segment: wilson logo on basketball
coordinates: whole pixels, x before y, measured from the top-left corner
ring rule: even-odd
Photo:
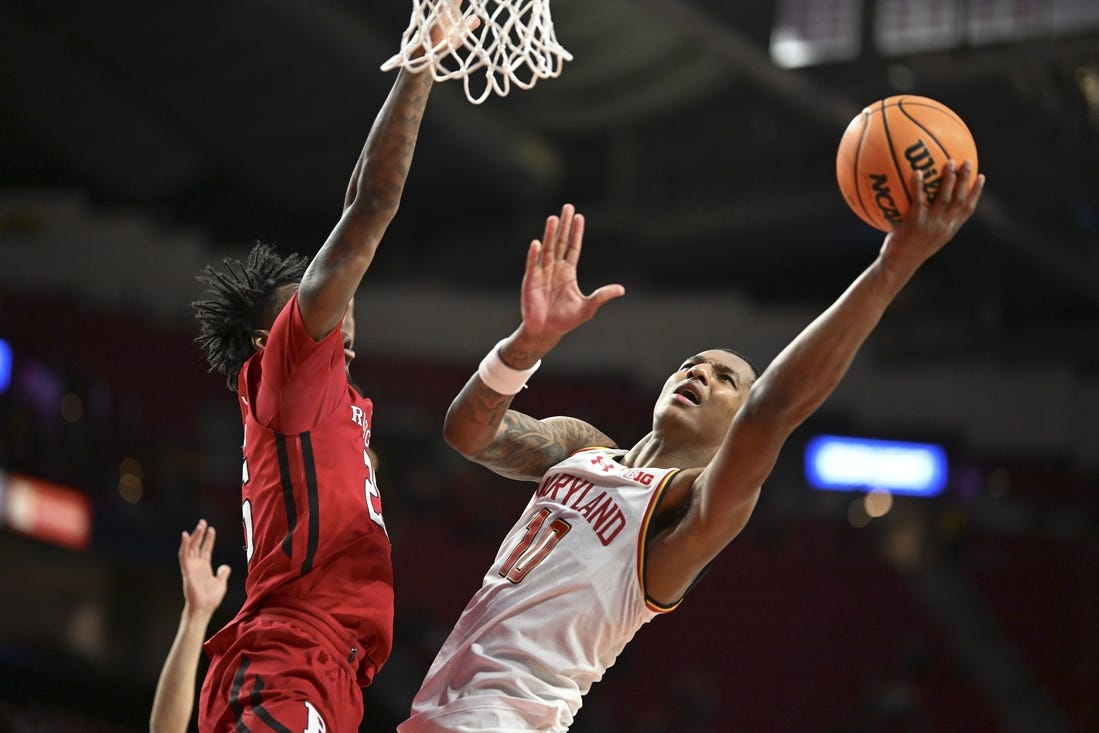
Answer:
[[[976,146],[971,132],[959,116],[940,102],[930,98],[912,95],[895,95],[877,101],[865,108],[851,120],[841,139],[836,158],[837,181],[847,205],[867,224],[885,232],[893,230],[904,218],[914,202],[923,201],[930,205],[936,200],[943,181],[944,166],[952,159],[959,167],[967,160],[972,164],[971,177],[975,180],[978,162]],[[912,185],[914,171],[921,171],[923,179],[918,191]]]
[[[922,190],[925,195],[925,199],[928,204],[933,202],[941,185],[941,176],[931,152],[921,138],[905,150],[904,154],[910,165],[912,170],[922,170],[924,174]]]

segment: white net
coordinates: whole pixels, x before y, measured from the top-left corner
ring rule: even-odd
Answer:
[[[400,67],[416,72],[430,69],[436,81],[462,79],[467,97],[473,104],[481,104],[491,93],[506,97],[513,85],[529,90],[539,79],[559,76],[564,62],[573,58],[556,40],[548,0],[466,0],[464,10],[460,10],[458,0],[414,0],[410,24],[402,36],[400,51],[381,66],[384,72]]]

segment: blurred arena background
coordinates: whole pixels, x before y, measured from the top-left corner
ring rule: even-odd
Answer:
[[[439,435],[445,407],[488,347],[515,325],[525,245],[565,200],[589,216],[581,283],[623,282],[628,293],[560,347],[515,405],[535,415],[578,414],[627,444],[644,434],[658,386],[683,356],[713,346],[732,345],[765,364],[875,256],[881,237],[848,211],[834,183],[834,151],[847,122],[868,102],[904,91],[942,100],[972,128],[989,185],[977,216],[896,303],[836,394],[790,443],[749,526],[677,612],[648,625],[585,702],[574,731],[1069,732],[1099,731],[1099,9],[1093,0],[751,0],[551,0],[558,40],[575,56],[560,78],[473,107],[456,84],[435,85],[402,208],[357,298],[359,333],[353,376],[377,404],[374,443],[397,571],[397,650],[367,697],[366,731],[393,731],[430,661],[525,501],[528,487],[498,479],[448,450]],[[239,0],[230,2],[0,3],[0,340],[0,549],[5,573],[0,611],[0,731],[140,731],[182,606],[175,552],[180,532],[204,516],[221,531],[216,560],[235,568],[217,626],[239,607],[244,571],[239,542],[239,415],[220,378],[206,373],[186,306],[199,294],[194,272],[225,255],[243,256],[256,238],[311,255],[335,224],[349,171],[393,77],[380,71],[409,18],[406,2]],[[950,456],[947,490],[931,499],[811,490],[801,469],[804,444],[819,432],[938,443]]]

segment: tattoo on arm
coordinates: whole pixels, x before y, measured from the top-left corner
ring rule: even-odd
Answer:
[[[399,204],[413,155],[428,97],[433,81],[430,73],[413,74],[401,70],[397,83],[384,105],[370,133],[352,178],[346,201],[347,206],[361,196],[370,206],[381,210],[396,209]]]
[[[448,442],[466,457],[501,475],[518,480],[539,481],[546,470],[578,449],[594,446],[617,447],[609,437],[584,421],[569,417],[553,417],[540,420],[510,409],[514,395],[502,395],[489,388],[475,374],[470,378],[447,412],[445,431]]]
[[[402,70],[374,122],[352,174],[345,196],[343,213],[339,222],[306,270],[299,292],[299,303],[304,321],[310,334],[318,340],[331,331],[342,319],[348,303],[372,262],[377,249],[398,208],[411,161],[432,80],[431,73],[411,74]]]
[[[539,480],[548,469],[578,449],[593,446],[615,447],[614,442],[604,434],[585,422],[574,418],[560,417],[539,420],[509,409],[503,416],[502,423],[495,440],[487,447],[473,456],[474,460],[505,476],[521,480]]]

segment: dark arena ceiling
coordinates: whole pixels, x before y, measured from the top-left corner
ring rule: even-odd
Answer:
[[[557,39],[575,56],[561,76],[474,107],[456,82],[436,84],[402,207],[390,235],[404,244],[384,250],[370,276],[445,282],[482,291],[514,292],[524,244],[540,232],[542,218],[570,200],[588,215],[588,243],[581,275],[667,292],[735,291],[762,303],[827,304],[873,256],[881,237],[847,210],[835,184],[834,152],[847,122],[865,105],[890,94],[913,93],[940,99],[966,119],[976,138],[988,194],[958,242],[930,264],[890,315],[896,326],[881,338],[881,353],[907,359],[935,359],[945,352],[980,359],[1038,359],[1092,372],[1099,369],[1099,15],[1088,0],[1014,4],[1028,10],[1007,18],[990,16],[991,3],[930,3],[942,12],[897,18],[899,3],[626,0],[552,0]],[[408,22],[409,4],[402,2],[243,0],[236,2],[4,3],[0,9],[0,182],[5,190],[78,189],[96,206],[148,209],[167,227],[200,230],[220,249],[242,249],[258,237],[308,252],[320,245],[335,220],[348,174],[394,75],[380,71]],[[824,56],[811,65],[783,68],[772,59],[772,42],[783,25],[822,34]]]

